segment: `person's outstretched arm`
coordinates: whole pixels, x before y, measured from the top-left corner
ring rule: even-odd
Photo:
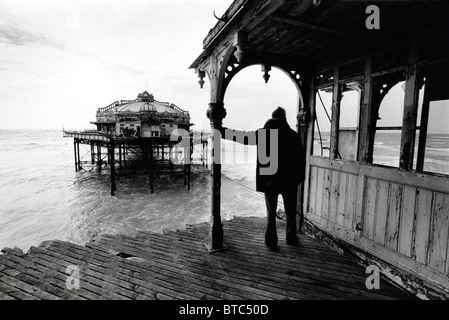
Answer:
[[[242,131],[238,130],[230,129],[226,127],[221,127],[219,130],[223,139],[229,140],[232,141],[246,145],[256,145],[257,143],[257,131]]]

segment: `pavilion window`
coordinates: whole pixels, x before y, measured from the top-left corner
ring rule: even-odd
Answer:
[[[356,82],[351,83],[344,83],[341,85],[342,89],[342,95],[340,103],[340,109],[339,116],[340,116],[338,132],[338,154],[337,158],[340,159],[356,161],[358,152],[359,117],[361,96],[360,91],[360,84]]]
[[[315,109],[316,116],[315,119],[315,127],[314,140],[313,155],[325,157],[329,158],[330,144],[330,131],[331,117],[332,93],[332,87],[317,90],[316,95],[315,102],[316,100]]]
[[[374,81],[376,88],[374,89],[375,93],[373,99],[372,123],[375,128],[373,149],[373,159],[372,163],[375,164],[393,167],[399,167],[399,163],[401,140],[402,123],[404,103],[405,94],[404,90],[405,84],[405,80],[398,81],[389,79],[395,79],[401,75],[394,75],[389,77],[375,77]]]
[[[372,146],[372,164],[394,167],[400,167],[404,170],[449,175],[449,150],[447,146],[449,137],[447,133],[435,132],[432,123],[441,122],[440,117],[449,118],[449,94],[444,87],[448,82],[447,75],[440,75],[434,70],[447,70],[447,64],[442,65],[425,68],[416,68],[417,76],[413,83],[409,84],[416,93],[409,92],[408,100],[412,94],[416,94],[417,103],[413,111],[415,118],[410,121],[404,114],[407,82],[403,72],[395,73],[374,77],[374,91],[372,115],[372,124],[375,128]],[[401,167],[401,141],[406,135],[413,145],[409,147],[410,158],[407,167]],[[404,128],[407,121],[410,129]]]
[[[414,169],[419,172],[435,173],[449,175],[449,135],[447,131],[449,116],[449,63],[446,61],[420,70],[423,85],[420,91],[420,100],[421,111],[418,115],[418,120],[420,124],[420,129],[417,134],[416,143],[416,147],[417,151],[414,158]],[[446,123],[446,132],[441,132],[442,123]]]

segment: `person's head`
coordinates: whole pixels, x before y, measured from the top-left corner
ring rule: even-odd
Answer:
[[[281,119],[285,120],[286,118],[286,110],[281,107],[277,107],[272,113],[272,119]]]

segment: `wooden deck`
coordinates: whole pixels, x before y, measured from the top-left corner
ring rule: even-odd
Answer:
[[[301,299],[414,299],[414,297],[381,279],[380,289],[367,290],[365,286],[367,275],[364,269],[322,244],[305,235],[300,235],[300,243],[298,247],[287,246],[284,241],[284,222],[278,220],[279,250],[274,252],[265,248],[263,239],[265,220],[260,218],[237,218],[224,222],[225,242],[229,250],[209,255],[204,245],[208,234],[208,224],[192,225],[181,231],[171,231],[164,234],[141,232],[134,236],[116,235],[104,235],[90,244],[83,246],[61,241],[46,241],[38,247],[33,247],[25,254],[17,250],[5,248],[0,256],[0,299],[151,299],[155,300],[184,299],[268,300]],[[67,266],[76,265],[80,272],[80,289],[67,289],[66,282],[68,277]]]

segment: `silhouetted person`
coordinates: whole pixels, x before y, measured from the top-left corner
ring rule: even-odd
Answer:
[[[298,241],[296,233],[296,216],[297,194],[298,186],[303,178],[303,149],[299,134],[295,131],[291,129],[286,120],[286,113],[283,108],[279,107],[272,112],[272,118],[265,123],[264,127],[255,131],[242,131],[234,130],[223,127],[220,131],[223,138],[248,145],[257,145],[256,191],[264,192],[267,211],[267,223],[265,237],[265,243],[267,247],[274,250],[277,249],[278,238],[276,228],[276,212],[279,193],[283,196],[285,210],[287,218],[286,235],[286,243],[290,245],[297,245]]]

